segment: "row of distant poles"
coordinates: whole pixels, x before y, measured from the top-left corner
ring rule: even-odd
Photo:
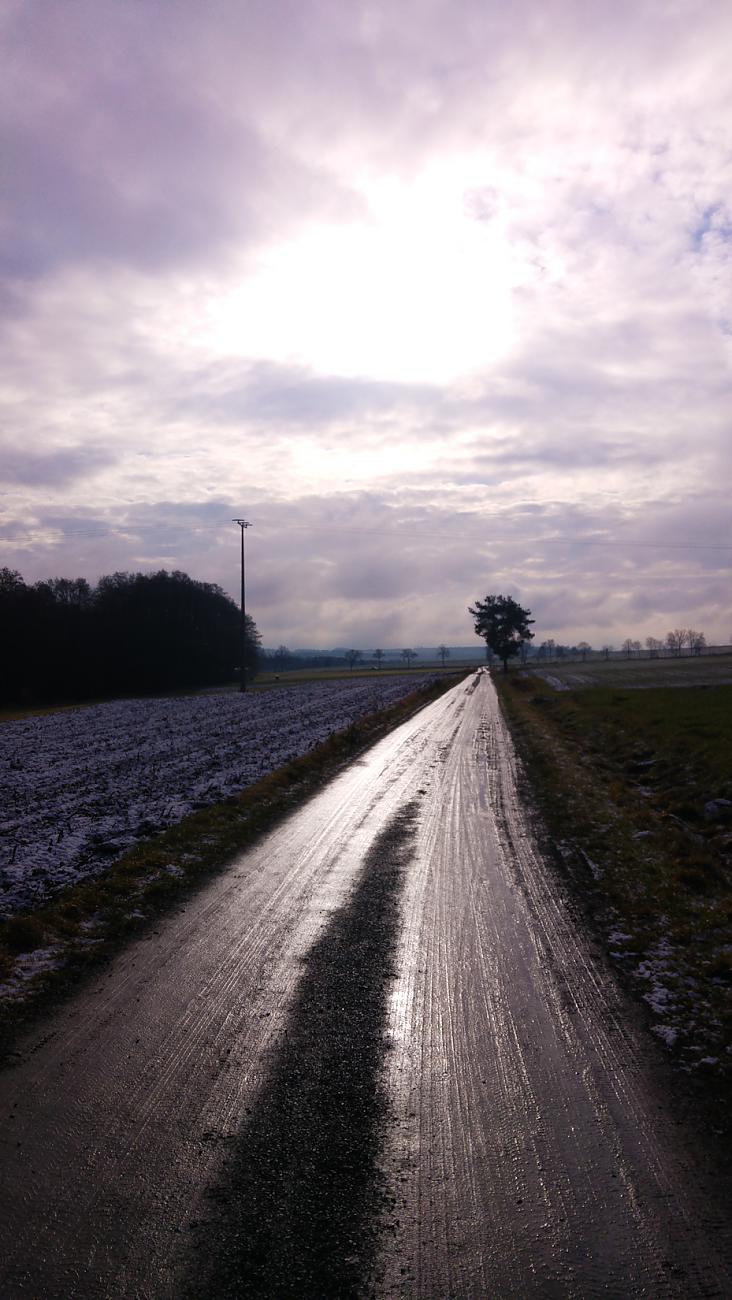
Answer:
[[[245,530],[252,526],[250,522],[237,518],[232,521],[240,527],[241,535],[241,591],[240,614],[240,652],[241,658],[240,681],[240,692],[245,693],[247,688],[246,683],[246,623],[245,600]]]

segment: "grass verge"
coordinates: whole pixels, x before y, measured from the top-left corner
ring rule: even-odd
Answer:
[[[391,707],[355,723],[227,801],[199,810],[159,835],[136,845],[101,875],[67,889],[39,911],[18,914],[0,924],[0,1047],[7,1047],[16,1028],[39,1009],[74,987],[84,972],[109,958],[131,934],[137,933],[276,824],[357,755],[451,687],[464,674],[453,674],[410,694]]]
[[[563,868],[582,898],[615,966],[647,1007],[652,1029],[666,1042],[685,1072],[708,1079],[729,1117],[732,1100],[732,686],[635,690],[608,687],[556,692],[538,678],[515,672],[495,677],[502,705],[530,782],[534,799]]]

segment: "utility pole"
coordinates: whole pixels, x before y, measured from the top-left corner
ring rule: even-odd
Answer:
[[[240,527],[241,533],[241,595],[240,618],[240,655],[241,659],[240,678],[240,693],[246,693],[246,624],[245,601],[245,530],[252,525],[244,519],[234,519],[233,521]]]

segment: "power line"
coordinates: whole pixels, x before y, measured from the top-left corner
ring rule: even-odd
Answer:
[[[550,538],[539,536],[519,538],[505,538],[514,546],[518,540],[539,545],[580,545],[601,547],[606,546],[630,546],[642,548],[692,550],[696,549],[707,550],[732,551],[732,544],[652,542],[635,539],[622,540],[617,538],[591,539],[572,537],[560,537]],[[380,535],[391,535],[421,537],[429,539],[444,538],[457,541],[484,542],[485,539],[469,534],[458,534],[449,530],[442,531],[438,529],[426,531],[408,528],[388,529],[377,523],[372,527]],[[288,524],[288,529],[293,531],[345,533],[355,535],[362,535],[365,527],[357,528],[328,525],[306,525]],[[518,516],[493,515],[485,517],[494,520],[516,520]],[[279,525],[272,524],[272,528],[279,530]],[[267,528],[266,522],[262,527]]]

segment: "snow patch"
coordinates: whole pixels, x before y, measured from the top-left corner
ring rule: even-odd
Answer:
[[[64,964],[58,945],[37,949],[31,952],[19,954],[15,959],[12,975],[8,980],[0,984],[0,996],[8,998],[22,998],[25,994],[26,986],[30,980],[43,973],[58,969]]]
[[[670,1047],[674,1045],[678,1036],[677,1030],[670,1026],[664,1025],[657,1025],[653,1027],[653,1032],[663,1040]]]

